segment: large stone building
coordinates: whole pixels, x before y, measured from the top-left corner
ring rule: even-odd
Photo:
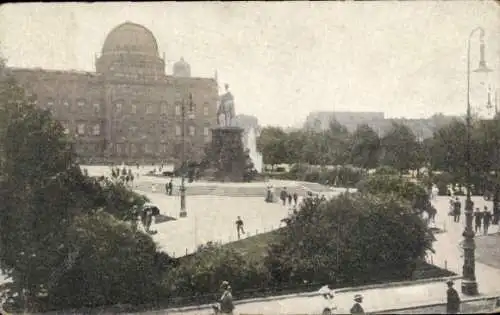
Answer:
[[[80,157],[87,161],[102,162],[128,162],[179,161],[181,149],[182,115],[182,108],[185,108],[185,126],[186,154],[191,159],[199,159],[202,155],[206,143],[210,141],[210,128],[216,124],[216,111],[218,99],[218,87],[215,79],[191,77],[191,67],[182,59],[173,66],[173,75],[167,75],[165,69],[165,61],[159,54],[157,42],[152,32],[143,26],[130,22],[126,22],[114,28],[105,39],[100,56],[96,56],[95,62],[96,72],[57,71],[34,68],[8,68],[9,72],[31,93],[36,96],[38,106],[51,110],[55,118],[61,121],[67,133],[75,139],[76,149]]]

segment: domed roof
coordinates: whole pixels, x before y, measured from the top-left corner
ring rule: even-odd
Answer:
[[[114,28],[107,36],[102,49],[102,54],[114,54],[120,52],[124,52],[134,54],[138,54],[159,57],[157,41],[151,31],[145,27],[128,21]]]
[[[173,68],[173,72],[174,76],[186,77],[190,77],[191,73],[190,69],[190,65],[185,61],[183,57],[180,57],[182,58],[178,61],[174,63]]]

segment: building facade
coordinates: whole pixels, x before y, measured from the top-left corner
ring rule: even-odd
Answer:
[[[215,79],[191,77],[190,65],[182,59],[174,64],[172,76],[165,73],[165,60],[159,56],[157,41],[151,31],[143,26],[128,21],[112,29],[105,40],[100,56],[96,56],[95,62],[96,72],[56,71],[37,68],[8,68],[8,70],[29,93],[36,96],[37,105],[51,111],[56,119],[60,121],[69,135],[74,139],[77,153],[84,161],[95,162],[179,162],[182,145],[182,128],[184,124],[186,158],[197,160],[202,157],[206,144],[210,142],[210,129],[216,125],[216,114],[218,99],[218,87]]]

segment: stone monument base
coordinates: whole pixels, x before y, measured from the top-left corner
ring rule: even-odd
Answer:
[[[217,127],[212,129],[211,160],[211,176],[213,180],[224,182],[244,182],[244,177],[245,167],[246,161],[242,139],[243,129],[238,127]]]

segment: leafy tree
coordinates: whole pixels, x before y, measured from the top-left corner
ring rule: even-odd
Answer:
[[[297,215],[286,220],[287,227],[281,230],[279,239],[271,246],[265,262],[269,269],[274,282],[283,284],[288,282],[301,283],[305,280],[312,282],[321,282],[330,281],[337,285],[356,285],[391,277],[400,278],[410,278],[415,266],[415,262],[423,257],[426,250],[431,248],[431,239],[426,227],[422,221],[412,210],[410,204],[394,195],[345,194],[328,201],[322,201],[318,199],[308,199]]]
[[[301,163],[299,162],[304,162],[304,152],[306,145],[308,141],[306,132],[302,130],[297,130],[299,131],[294,131],[290,132],[287,136],[285,145],[287,152],[287,158],[286,162],[290,164]]]
[[[417,165],[417,154],[419,147],[416,137],[409,127],[403,124],[393,123],[392,128],[384,136],[381,141],[382,147],[382,156],[381,160],[384,165],[392,166],[400,171],[401,174],[413,168]]]
[[[137,305],[155,302],[160,284],[160,275],[156,266],[156,246],[152,239],[145,234],[133,229],[129,225],[107,213],[101,211],[91,215],[84,215],[76,217],[67,235],[72,251],[77,252],[72,265],[66,267],[67,271],[48,290],[49,304],[54,308],[111,305],[122,303]]]
[[[455,173],[459,177],[463,179],[465,172],[465,159],[466,137],[466,126],[464,122],[460,120],[454,120],[453,122],[437,130],[433,136],[430,150],[431,154],[431,168],[435,170],[447,171],[451,173]]]
[[[84,215],[90,215],[100,209],[114,215],[121,220],[133,220],[131,208],[144,202],[143,198],[127,190],[122,184],[112,182],[106,179],[93,179],[83,174],[75,162],[76,158],[70,140],[64,135],[62,126],[52,118],[49,112],[35,107],[32,102],[15,82],[9,78],[2,77],[0,81],[0,156],[1,164],[0,175],[0,234],[0,266],[5,273],[12,278],[13,284],[12,294],[16,293],[23,298],[25,306],[29,309],[36,307],[35,302],[41,294],[47,291],[54,270],[63,264],[73,253],[69,235],[77,217]]]
[[[378,159],[380,147],[380,140],[378,135],[372,128],[365,124],[359,125],[351,137],[350,146],[350,163],[356,166],[367,169],[372,169],[377,167],[378,163]]]
[[[380,174],[374,174],[366,178],[358,183],[357,187],[359,192],[366,194],[377,194],[375,195],[395,194],[401,197],[411,204],[413,209],[417,209],[421,211],[429,209],[430,206],[429,195],[424,184],[423,183],[407,179],[402,177],[389,174],[386,175],[378,173]]]
[[[222,281],[230,281],[234,291],[265,286],[267,283],[267,275],[265,270],[262,265],[255,265],[245,260],[243,255],[231,248],[226,247],[219,244],[211,242],[200,247],[194,255],[185,257],[181,261],[178,267],[169,272],[164,280],[164,286],[170,289],[176,296],[211,295],[206,302],[213,302],[213,294],[219,294]]]
[[[257,147],[258,151],[262,153],[263,157],[263,163],[273,165],[283,163],[287,160],[286,141],[286,134],[281,128],[277,127],[264,127],[257,139]]]

